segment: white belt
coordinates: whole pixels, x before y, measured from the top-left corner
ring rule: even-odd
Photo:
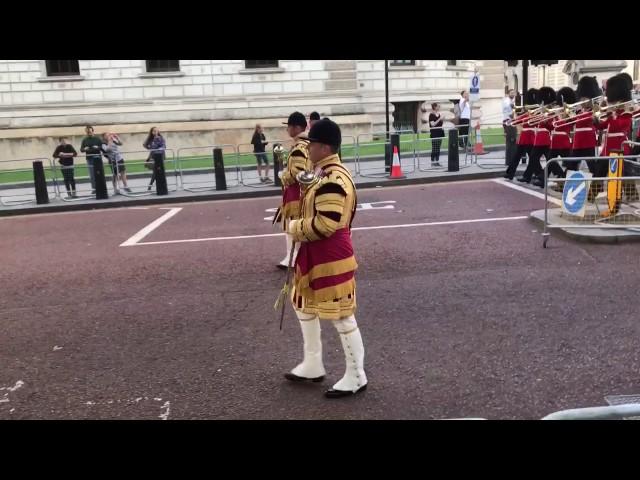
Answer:
[[[549,130],[542,128],[537,128],[535,129],[534,129],[536,133],[547,132],[549,132]]]
[[[614,137],[621,136],[625,136],[627,135],[623,132],[615,132],[611,133],[607,133],[607,137]]]
[[[585,131],[594,132],[595,134],[595,130],[592,128],[588,128],[588,127],[586,128],[576,128],[575,131],[577,132],[581,131]]]
[[[552,135],[568,135],[568,132],[562,131],[554,131],[553,130]]]

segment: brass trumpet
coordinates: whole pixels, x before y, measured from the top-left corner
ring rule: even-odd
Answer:
[[[626,112],[632,112],[633,106],[638,105],[638,100],[629,100],[631,101],[620,102],[615,104],[604,106],[605,107],[600,106],[594,109],[594,117],[599,120],[604,118],[612,113],[616,112],[618,110],[622,109]]]
[[[296,174],[296,179],[301,186],[303,193],[314,186],[320,181],[321,177],[313,171],[303,171]]]

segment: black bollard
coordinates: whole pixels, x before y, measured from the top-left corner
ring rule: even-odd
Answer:
[[[227,190],[226,177],[224,168],[223,153],[221,148],[215,148],[213,151],[213,159],[215,175],[216,185],[216,190]]]
[[[152,153],[153,163],[154,161],[153,171],[155,176],[156,192],[157,195],[168,195],[168,188],[167,184],[165,168],[164,163],[164,152],[159,152],[155,153]]]
[[[281,155],[280,153],[276,153],[275,149],[281,145],[276,143],[273,147],[273,167],[274,185],[280,187],[282,186],[281,177],[280,179],[279,173],[281,169],[282,165]]]
[[[447,171],[452,172],[459,171],[459,157],[458,134],[458,128],[454,128],[449,130],[448,147],[448,167]]]
[[[102,157],[95,156],[92,163],[94,172],[96,197],[97,200],[108,199],[108,193],[107,188],[106,179]]]
[[[48,204],[49,200],[44,169],[42,161],[33,161],[34,187],[35,185],[36,203],[38,204]]]

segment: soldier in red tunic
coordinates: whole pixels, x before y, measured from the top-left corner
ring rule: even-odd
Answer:
[[[548,121],[534,124],[533,146],[529,158],[529,163],[522,176],[517,179],[520,182],[529,183],[534,175],[539,176],[543,174],[543,170],[540,161],[543,155],[545,160],[549,160],[549,153],[551,142],[551,122]],[[543,87],[539,90],[538,99],[543,105],[550,105],[556,101],[556,91],[550,87]]]
[[[511,180],[513,179],[521,159],[525,154],[530,157],[534,141],[534,128],[526,122],[525,122],[517,140],[517,147],[513,155],[509,160],[507,169],[503,177]],[[524,105],[534,105],[538,103],[538,89],[529,89],[524,96]],[[519,118],[525,118],[529,115],[527,112]]]

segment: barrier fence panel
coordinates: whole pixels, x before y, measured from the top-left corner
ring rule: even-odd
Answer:
[[[640,233],[640,155],[625,156],[607,157],[583,157],[555,158],[547,162],[544,168],[545,190],[544,224],[543,233],[543,246],[546,247],[550,234],[548,230],[554,228],[579,229],[625,229]],[[584,160],[590,169],[602,176],[594,176],[585,168],[584,161],[580,166],[578,174],[574,174],[568,169],[566,178],[549,178],[549,170],[554,166],[570,159],[577,161]],[[562,191],[561,206],[549,205],[549,196],[557,196]]]
[[[260,157],[260,164],[263,165],[263,158],[267,158],[267,181],[262,181],[257,168],[259,159],[256,155],[261,155],[253,152],[253,144],[241,144],[237,145],[237,154],[238,158],[237,162],[240,173],[241,184],[248,187],[257,188],[273,187],[275,182],[274,173],[274,160],[273,149],[274,145],[278,144],[282,145],[285,150],[282,154],[283,158],[283,162],[286,161],[292,143],[291,139],[287,140],[275,140],[267,139],[268,143],[265,147],[264,157]],[[280,171],[284,168],[285,164],[282,164]]]
[[[125,161],[114,165],[106,161],[104,167],[108,182],[108,186],[112,188],[115,194],[119,194],[131,198],[156,194],[153,159],[150,151],[146,150],[120,152]],[[179,173],[175,151],[171,149],[164,149],[164,168],[168,191],[175,192],[180,188]]]
[[[387,132],[375,132],[359,134],[356,138],[356,168],[357,174],[364,177],[377,178],[388,176],[390,172],[387,171],[385,163],[385,147],[390,144],[390,135],[395,134],[400,134],[401,149],[404,141],[405,147],[408,140],[415,144],[415,133],[411,130],[401,131],[389,132],[389,140],[387,140]],[[411,157],[405,160],[401,152],[400,156],[400,164],[403,168],[414,162],[413,147],[411,149]]]
[[[341,156],[341,160],[343,164],[351,173],[354,177],[357,173],[356,162],[357,145],[356,137],[349,135],[343,135],[342,138],[342,144],[340,150]]]
[[[417,134],[413,134],[409,135],[400,135],[399,152],[400,163],[403,174],[408,174],[416,172],[417,151],[418,149]]]
[[[27,204],[36,202],[36,196],[34,178],[33,161],[41,161],[43,164],[48,194],[50,199],[55,198],[56,194],[55,180],[55,176],[50,164],[50,160],[46,158],[34,158],[32,159],[4,160],[0,161],[0,205],[5,206],[11,206]]]
[[[98,160],[103,162],[104,172],[107,179],[107,190],[111,181],[111,173],[107,160],[97,155],[92,157],[88,160],[83,154],[73,158],[73,164],[67,167],[63,167],[57,160],[51,160],[51,166],[55,179],[55,186],[58,197],[66,202],[70,202],[90,199],[95,197],[95,185],[93,182],[93,163]],[[69,181],[73,180],[73,184],[75,184],[75,195],[69,195],[67,191],[64,179],[66,174]]]
[[[242,181],[238,154],[236,145],[228,144],[220,144],[218,145],[210,145],[195,147],[185,147],[177,150],[177,167],[182,189],[194,193],[212,190],[216,190],[215,168],[214,170],[213,155],[214,149],[218,148],[222,149],[227,187],[235,187],[240,185]]]
[[[506,169],[506,139],[504,131],[496,133],[491,129],[480,129],[480,138],[478,138],[478,130],[474,129],[472,135],[472,143],[474,162],[479,168],[486,169]]]

